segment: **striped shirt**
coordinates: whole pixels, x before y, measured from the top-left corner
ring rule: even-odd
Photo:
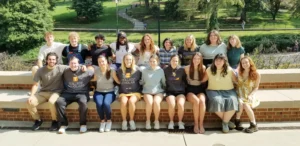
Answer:
[[[169,64],[171,56],[177,54],[178,54],[176,48],[174,47],[172,48],[168,51],[166,49],[162,48],[161,47],[159,51],[160,63],[163,64]]]

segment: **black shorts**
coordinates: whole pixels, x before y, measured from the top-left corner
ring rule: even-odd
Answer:
[[[191,93],[195,94],[196,95],[200,94],[201,93],[205,93],[205,91],[202,85],[196,86],[188,85],[186,89],[186,94]]]
[[[186,94],[183,92],[167,92],[166,94],[166,98],[167,97],[172,95],[176,97],[177,96],[181,94],[184,95]]]

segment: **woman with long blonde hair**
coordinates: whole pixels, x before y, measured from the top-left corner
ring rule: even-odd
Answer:
[[[184,43],[182,47],[180,47],[178,51],[178,55],[180,56],[181,60],[181,64],[184,66],[189,65],[191,61],[192,57],[195,53],[200,51],[200,48],[197,46],[195,37],[191,34],[189,35],[184,39]]]

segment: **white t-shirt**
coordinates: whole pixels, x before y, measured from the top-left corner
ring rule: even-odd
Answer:
[[[151,52],[147,51],[145,51],[143,55],[141,54],[140,53],[140,57],[138,61],[138,65],[143,66],[149,66],[149,60],[152,54]]]
[[[38,55],[38,60],[44,61],[42,60],[46,59],[47,54],[50,52],[55,52],[58,56],[58,64],[62,64],[62,52],[64,48],[66,45],[61,43],[53,42],[54,43],[50,46],[45,45],[41,47]]]
[[[122,62],[123,57],[128,53],[131,53],[135,51],[136,49],[132,43],[128,43],[128,51],[126,51],[126,45],[121,45],[119,46],[119,50],[116,50],[116,42],[112,43],[111,42],[110,46],[114,53],[115,53],[116,57],[116,63],[117,63],[121,64]]]

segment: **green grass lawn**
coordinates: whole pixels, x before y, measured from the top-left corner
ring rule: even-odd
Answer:
[[[71,2],[67,1],[68,2],[61,2],[57,3],[55,9],[52,13],[55,23],[54,21],[54,25],[57,29],[57,27],[64,28],[92,28],[115,29],[117,20],[116,15],[116,3],[113,1],[107,1],[103,2],[104,12],[104,14],[96,21],[91,23],[87,23],[79,22],[76,18],[76,12],[73,10],[68,8],[71,6]],[[130,22],[119,17],[119,28],[132,28],[133,24]],[[118,4],[118,9],[124,9],[137,0],[124,0]]]

